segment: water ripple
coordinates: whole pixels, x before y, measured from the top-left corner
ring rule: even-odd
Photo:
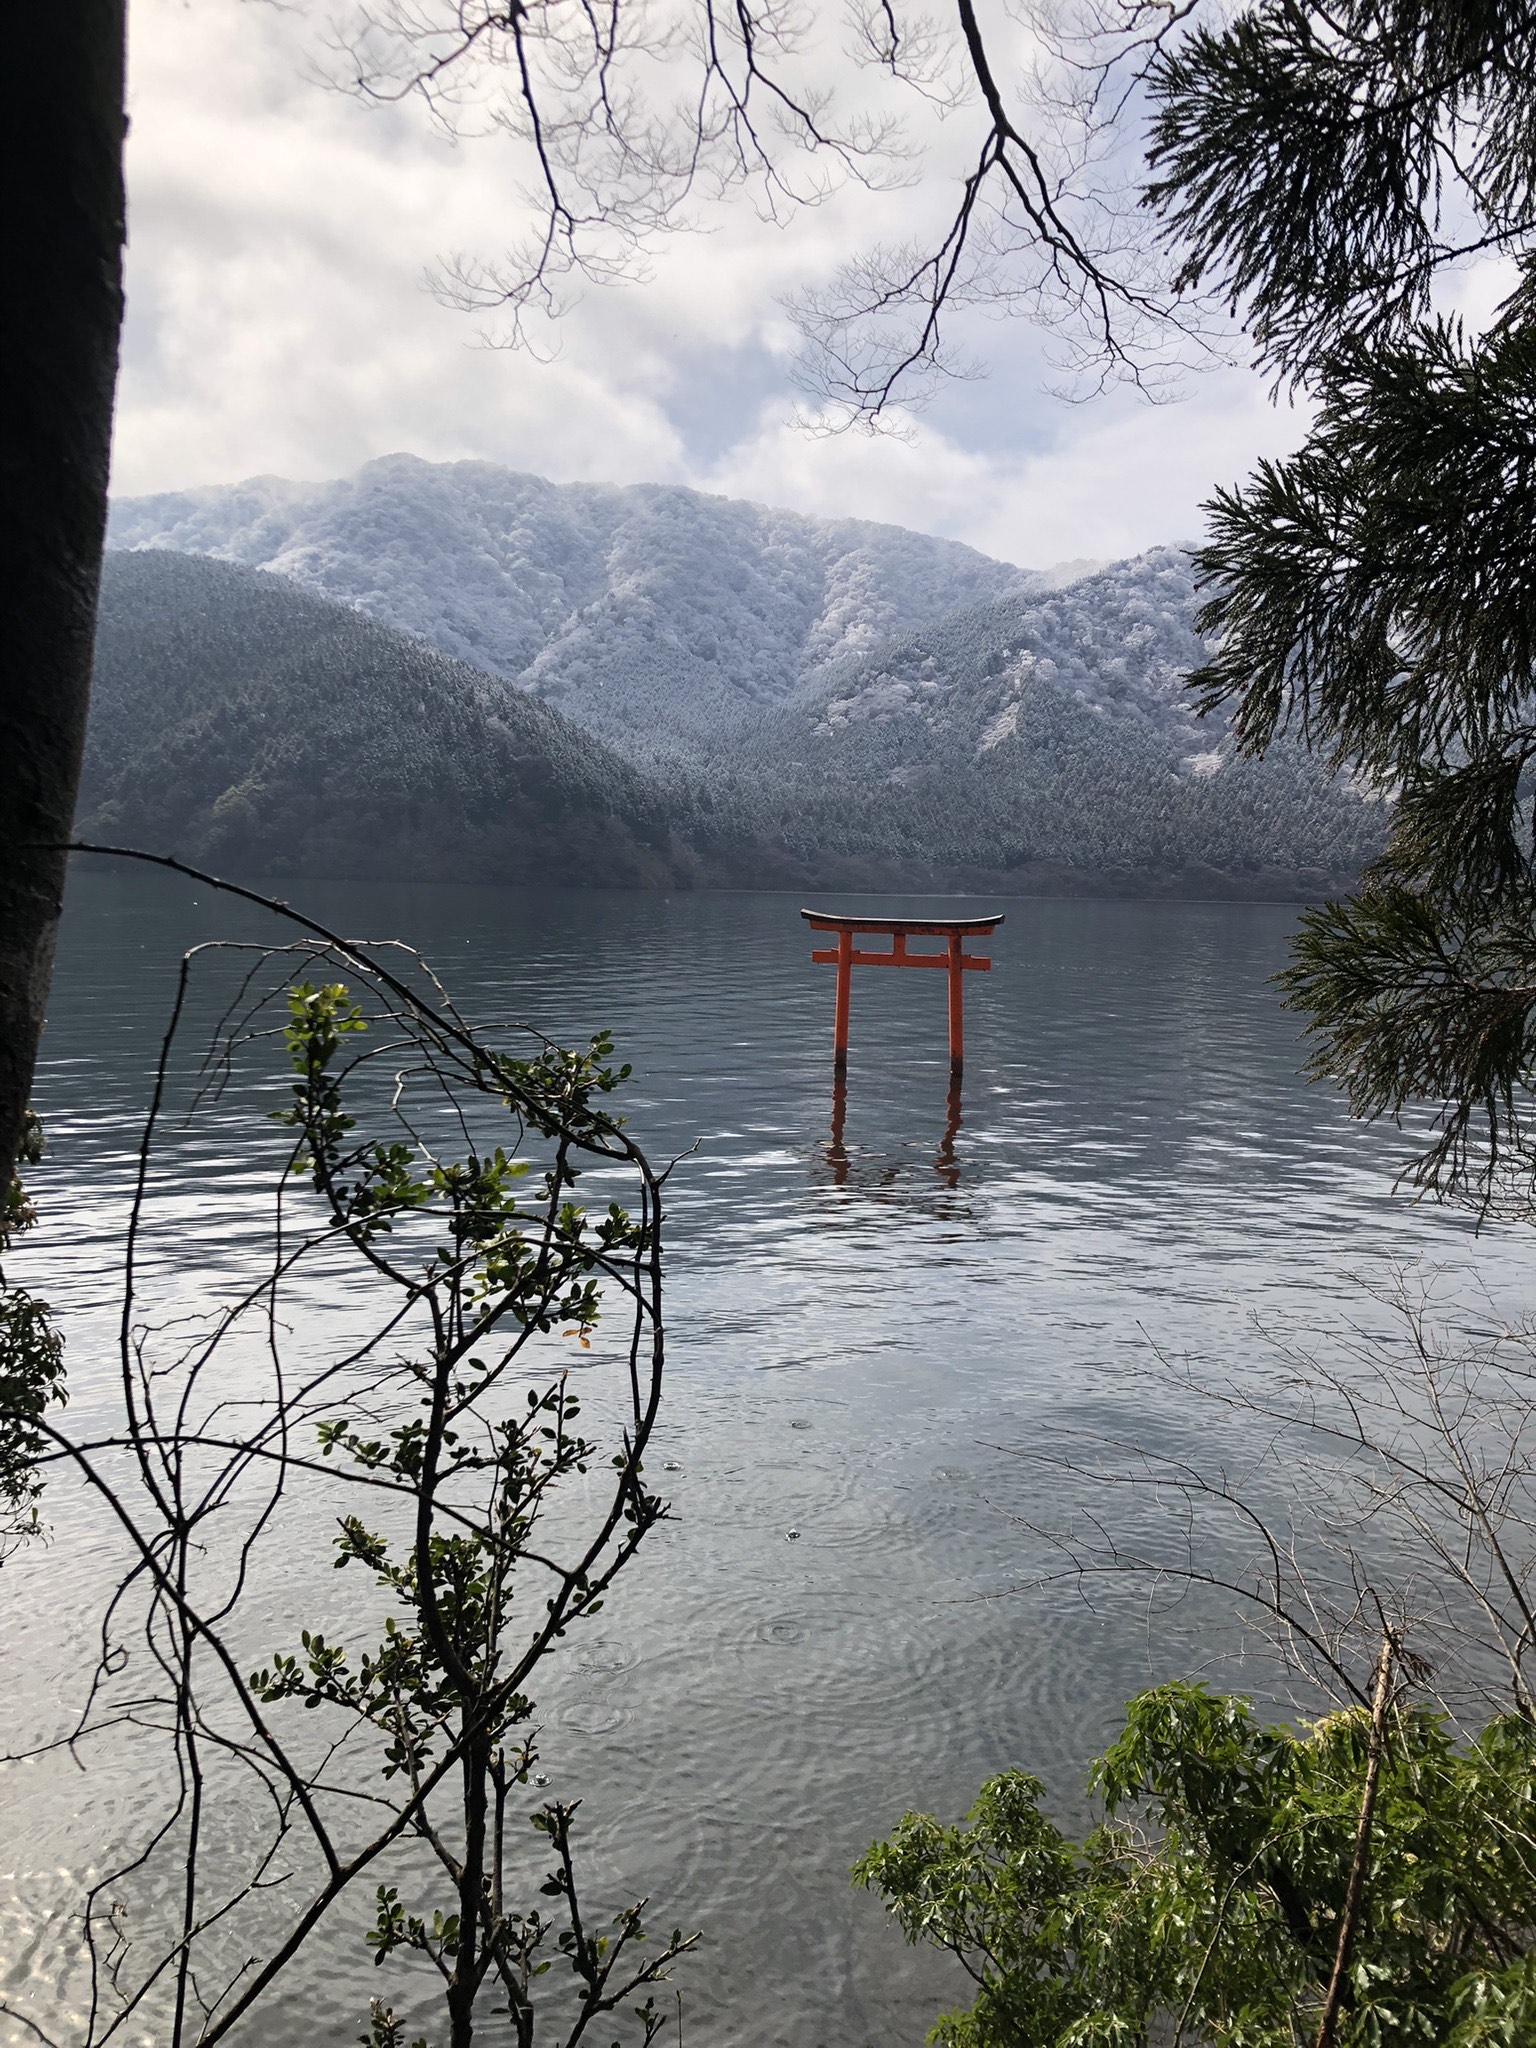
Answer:
[[[835,1098],[829,1064],[831,979],[810,965],[795,902],[782,898],[353,887],[306,887],[304,902],[335,924],[414,938],[446,966],[461,1006],[481,1019],[520,1017],[571,1040],[610,1027],[637,1073],[627,1113],[656,1158],[683,1156],[669,1184],[671,1387],[657,1455],[674,1508],[588,1638],[576,1631],[540,1693],[544,1769],[560,1797],[579,1793],[603,1896],[653,1894],[659,1917],[707,1926],[706,1957],[685,1975],[691,2036],[728,2048],[889,2048],[917,2041],[952,1984],[938,1960],[908,1952],[845,1881],[848,1861],[911,1803],[958,1813],[986,1772],[1016,1761],[1040,1771],[1069,1819],[1081,1811],[1081,1768],[1130,1689],[1201,1654],[1197,1629],[1151,1638],[1143,1616],[1018,1598],[1038,1480],[1017,1453],[1060,1424],[1142,1431],[1177,1446],[1195,1425],[1171,1397],[1130,1376],[1150,1346],[1218,1361],[1243,1355],[1254,1313],[1325,1327],[1357,1300],[1351,1272],[1391,1254],[1475,1267],[1507,1294],[1536,1278],[1526,1238],[1402,1204],[1389,1191],[1401,1137],[1351,1126],[1336,1099],[1300,1081],[1301,1046],[1270,985],[1294,913],[1254,906],[1015,903],[967,1002],[968,1071],[958,1100],[949,1094],[940,1000],[923,977],[866,975],[855,987],[849,1087]],[[118,1238],[132,1177],[134,1132],[181,948],[255,923],[169,882],[83,874],[72,884],[39,1090],[52,1149],[35,1182],[44,1220],[26,1259],[67,1319],[75,1416],[91,1416],[112,1400]],[[159,1790],[147,1760],[107,1772],[10,1771],[0,1935],[9,1974],[49,1985],[46,2025],[79,1995],[70,1932],[83,1872],[129,1835]],[[238,1279],[269,1213],[272,1086],[226,1095],[215,1123],[167,1131],[150,1263],[172,1310],[206,1312]],[[0,1578],[8,1696],[16,1725],[57,1721],[112,1546],[86,1526]],[[274,2048],[352,2037],[374,1979],[359,1945],[309,1953],[279,1996],[263,2038]],[[348,1622],[317,1528],[303,1570],[270,1609],[274,1641],[309,1599]],[[338,1329],[336,1305],[318,1283],[302,1301],[317,1334]]]

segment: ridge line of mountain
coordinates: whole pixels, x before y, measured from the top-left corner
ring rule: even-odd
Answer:
[[[1203,654],[1188,558],[1160,549],[1052,590],[949,544],[895,529],[849,528],[663,489],[548,486],[490,466],[394,462],[333,485],[302,487],[302,518],[254,516],[248,488],[179,495],[178,549],[151,548],[146,521],[121,508],[104,598],[102,654],[86,792],[96,809],[268,870],[604,880],[639,886],[810,886],[1312,896],[1347,879],[1380,841],[1380,812],[1289,748],[1258,764],[1235,758],[1219,721],[1197,725],[1182,680]],[[571,490],[605,497],[603,546],[570,515]],[[457,650],[476,620],[481,642],[467,666]],[[518,664],[487,658],[523,634]],[[398,620],[377,617],[383,591]]]

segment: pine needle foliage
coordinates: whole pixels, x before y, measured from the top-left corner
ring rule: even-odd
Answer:
[[[1223,291],[1270,370],[1307,390],[1318,408],[1305,446],[1212,501],[1209,539],[1195,559],[1208,600],[1198,620],[1217,650],[1191,679],[1200,708],[1228,710],[1238,746],[1260,756],[1288,731],[1395,805],[1388,843],[1354,895],[1304,918],[1287,989],[1318,1041],[1313,1071],[1341,1081],[1357,1114],[1397,1116],[1417,1100],[1441,1105],[1440,1121],[1408,1175],[1432,1194],[1529,1214],[1536,1182],[1529,1090],[1536,1067],[1536,884],[1531,805],[1536,713],[1536,12],[1519,5],[1422,0],[1323,8],[1270,0],[1221,27],[1202,27],[1157,66],[1151,204],[1189,248],[1186,281]],[[1435,282],[1459,259],[1492,251],[1511,259],[1513,284],[1497,316],[1481,333],[1432,310]]]
[[[1536,216],[1536,13],[1513,0],[1342,0],[1342,5],[1266,0],[1220,25],[1200,24],[1154,64],[1148,203],[1161,215],[1167,238],[1183,248],[1182,283],[1217,290],[1240,315],[1267,365],[1304,383],[1341,345],[1402,330],[1425,317],[1437,275],[1460,255],[1490,250],[1522,253]]]

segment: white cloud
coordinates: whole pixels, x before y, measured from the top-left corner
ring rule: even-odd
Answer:
[[[1486,329],[1499,314],[1505,301],[1518,287],[1521,277],[1520,264],[1512,257],[1501,255],[1484,255],[1443,273],[1437,280],[1433,296],[1437,310],[1460,318],[1473,334]]]
[[[825,274],[876,215],[891,221],[934,195],[842,195],[783,230],[766,226],[745,205],[719,212],[714,232],[665,244],[647,284],[589,296],[560,328],[553,361],[474,346],[473,325],[424,290],[422,272],[447,250],[493,254],[510,239],[518,217],[508,157],[495,141],[450,144],[408,109],[379,111],[318,88],[309,74],[313,26],[305,12],[217,0],[135,0],[131,73],[129,313],[113,476],[117,492],[131,494],[271,472],[309,478],[342,473],[394,449],[437,460],[479,456],[562,479],[672,480],[823,513],[880,518],[952,535],[1021,563],[1120,554],[1195,531],[1201,497],[1298,435],[1297,421],[1270,411],[1256,380],[1235,371],[1197,381],[1184,404],[1152,409],[1124,394],[1092,406],[1066,407],[1041,390],[1038,340],[1026,328],[987,323],[996,379],[916,424],[909,439],[808,438],[790,426],[789,331],[777,300],[799,280]]]
[[[1201,503],[1217,485],[1237,482],[1257,455],[1281,453],[1296,444],[1305,428],[1302,415],[1271,408],[1253,378],[1226,371],[1206,378],[1188,401],[1152,407],[1127,395],[1106,400],[1097,408],[1064,407],[1056,443],[1039,453],[969,448],[929,427],[906,439],[847,434],[812,439],[782,421],[781,408],[769,407],[748,435],[701,479],[706,488],[817,513],[884,520],[962,539],[992,555],[1037,567],[1082,556],[1117,557],[1198,535]]]

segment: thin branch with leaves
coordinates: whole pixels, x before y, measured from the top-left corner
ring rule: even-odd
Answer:
[[[571,1632],[596,1614],[666,1508],[644,1477],[662,1391],[662,1181],[606,1102],[627,1076],[603,1035],[573,1053],[535,1034],[476,1031],[409,949],[362,946],[248,890],[232,889],[304,929],[283,944],[195,946],[182,963],[140,1142],[126,1233],[115,1426],[71,1433],[55,1407],[36,1416],[32,1483],[74,1484],[108,1518],[124,1566],[103,1595],[99,1645],[81,1706],[63,1739],[84,1764],[128,1733],[168,1790],[134,1847],[89,1886],[83,1904],[86,2048],[148,2023],[173,2048],[215,2043],[269,2007],[285,1976],[365,1880],[373,1886],[373,1962],[413,1963],[437,1980],[446,2043],[463,2048],[499,2009],[520,2048],[576,2044],[599,2019],[653,2042],[665,2020],[654,1993],[697,1936],[648,1941],[643,1900],[596,1924],[578,1883],[572,1800],[521,1810],[539,1761],[534,1678]],[[162,1140],[276,1061],[288,1072],[287,1093],[251,1146],[270,1172],[269,1219],[255,1249],[189,1313],[183,1268],[166,1258]],[[339,1626],[319,1619],[272,1645],[278,1588],[324,1550],[328,1522],[334,1566],[361,1582]],[[629,1181],[631,1200],[587,1207],[576,1184],[592,1168]],[[369,2042],[402,2040],[394,2000],[373,2000]],[[597,1428],[584,1420],[590,1384],[603,1405]]]

